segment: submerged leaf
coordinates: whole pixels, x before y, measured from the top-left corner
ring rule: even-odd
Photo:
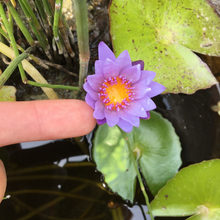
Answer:
[[[214,220],[220,219],[220,193],[219,189],[220,181],[220,176],[218,175],[220,168],[220,159],[205,161],[201,163],[195,164],[181,170],[173,179],[168,182],[164,188],[162,188],[151,203],[151,207],[154,215],[157,216],[187,216],[194,215],[187,219],[194,220]]]
[[[177,172],[181,164],[180,153],[181,149],[179,139],[174,130],[170,122],[162,117],[159,113],[153,112],[151,110],[151,118],[148,120],[141,120],[140,127],[134,127],[131,133],[126,133],[132,146],[133,151],[137,158],[143,175],[152,193],[156,194],[160,188],[164,186],[168,180],[172,178]],[[105,123],[104,125],[99,126],[95,134],[93,153],[94,159],[97,165],[97,169],[103,173],[105,181],[112,190],[124,198],[133,201],[135,192],[136,182],[136,173],[130,157],[127,145],[118,127],[108,127]]]
[[[200,89],[208,88],[217,82],[206,64],[201,61],[201,59],[194,54],[190,50],[200,53],[215,56],[220,56],[220,19],[208,2],[203,0],[198,0],[194,1],[188,0],[113,0],[110,9],[111,31],[114,51],[117,57],[124,49],[128,50],[132,60],[142,59],[145,63],[145,69],[157,72],[155,80],[166,87],[166,92],[179,93],[179,92],[191,94]]]

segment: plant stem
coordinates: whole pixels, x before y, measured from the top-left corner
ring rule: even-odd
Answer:
[[[29,32],[22,21],[17,12],[13,6],[10,0],[4,0],[4,2],[7,6],[10,12],[20,29],[24,35],[28,42],[31,46],[34,46],[35,43]]]
[[[26,0],[19,0],[19,2],[26,17],[33,31],[36,36],[38,41],[39,41],[40,45],[43,49],[48,57],[50,61],[53,61],[53,59],[48,49],[50,49],[50,47],[43,31],[35,15],[32,10],[32,9],[29,4]]]
[[[41,0],[35,0],[35,5],[36,5],[39,12],[40,16],[42,20],[42,22],[41,23],[44,28],[45,32],[46,32],[47,36],[50,36],[51,32],[50,30],[50,26],[48,22],[47,17],[42,4]]]
[[[64,23],[65,28],[68,32],[68,35],[70,39],[70,41],[73,47],[74,46],[75,48],[75,43],[73,34],[69,26],[68,25],[64,15],[62,15],[63,25]]]
[[[40,58],[34,56],[30,54],[29,53],[29,57],[33,60],[39,65],[40,65],[46,69],[50,69],[49,68],[46,64],[46,61],[45,63],[39,59]],[[3,29],[0,27],[0,36],[4,36],[4,37],[10,44],[10,40],[9,38]],[[18,49],[22,52],[26,51],[25,50],[17,44]],[[4,40],[1,40],[2,43],[4,43]],[[69,73],[68,73],[68,74],[72,75]],[[65,69],[64,71],[66,71]]]
[[[31,81],[29,81],[28,79],[27,84],[39,87],[43,87],[57,89],[63,89],[72,90],[79,91],[79,89],[80,88],[71,86],[59,85],[54,85],[48,84],[38,83]]]
[[[37,69],[26,60],[23,60],[22,63],[23,66],[25,71],[37,82],[42,83],[47,83],[47,82],[42,76]],[[7,56],[8,57],[13,60],[16,57],[14,51],[6,45],[0,42],[0,52]],[[50,88],[45,88],[43,87],[42,89],[48,97],[50,99],[59,99],[55,92]]]
[[[89,39],[88,22],[88,18],[87,9],[86,0],[72,0],[74,7],[75,18],[76,22],[77,34],[78,43],[79,51],[80,64],[79,81],[79,87],[83,92],[83,88],[84,80],[86,78],[88,70],[88,66],[90,57],[89,44]]]
[[[0,89],[2,88],[5,83],[11,75],[15,69],[18,65],[19,63],[20,65],[21,61],[28,57],[28,53],[23,53],[21,54],[15,58],[5,70],[1,76],[0,74]]]
[[[60,16],[59,20],[58,25],[60,32],[61,35],[63,40],[64,45],[66,48],[69,54],[72,58],[76,55],[75,54],[72,49],[70,43],[67,30],[65,24],[64,26],[64,22],[60,19],[62,19],[62,16]],[[71,33],[71,30],[70,31]]]
[[[49,0],[51,7],[52,11],[54,14],[54,21],[53,25],[54,39],[56,42],[57,46],[59,50],[63,50],[63,54],[68,64],[68,61],[71,65],[71,61],[68,57],[68,53],[72,58],[76,55],[75,54],[72,49],[70,44],[67,30],[62,18],[62,8],[63,0]],[[68,52],[67,54],[66,49]],[[67,56],[65,54],[66,52]]]
[[[34,24],[34,19],[32,19],[29,12],[25,6],[24,2],[22,0],[18,0],[23,11],[27,19],[27,20],[29,23],[40,44],[44,51],[45,49],[46,51],[46,46],[44,42],[43,42],[41,37],[35,25]]]
[[[44,210],[50,208],[52,206],[53,206],[58,203],[67,198],[63,196],[59,196],[61,197],[58,197],[51,201],[35,209],[30,208],[32,207],[26,206],[26,208],[28,208],[30,212],[27,214],[23,216],[22,215],[22,220],[26,220],[29,219],[34,216],[39,215],[43,216],[47,218],[49,217],[45,214],[41,214]],[[68,193],[73,194],[80,191],[88,186],[87,184],[83,184],[79,186],[68,192]],[[21,203],[21,201],[18,202]],[[14,200],[14,197],[13,198]]]
[[[58,24],[60,15],[62,8],[61,9],[62,3],[62,1],[60,0],[56,0],[55,7],[54,17],[53,26],[53,30],[54,38],[56,42],[57,46],[59,50],[59,54],[63,54],[63,47],[62,47],[59,35]]]
[[[83,200],[91,202],[103,204],[104,202],[105,201],[96,199],[92,198],[89,198],[85,196],[81,196],[76,194],[76,195],[68,193],[61,192],[53,190],[35,190],[36,189],[32,190],[26,189],[25,190],[21,190],[13,191],[8,192],[8,194],[12,196],[13,195],[30,194],[43,194],[45,196],[46,194],[51,195],[59,196],[63,196],[67,198],[71,198]]]
[[[48,49],[50,49],[50,47],[47,39],[37,19],[33,11],[32,10],[32,9],[27,0],[19,0],[21,1],[28,12],[30,16],[33,21],[33,23],[38,31],[39,31],[41,37],[43,41],[47,48]]]
[[[68,35],[68,31],[67,31],[69,28],[67,24],[65,26],[65,18],[64,14],[62,17],[62,10],[60,13],[60,15],[58,23],[58,27],[60,31],[60,33],[62,37],[64,45],[66,48],[69,54],[72,58],[76,55],[75,54],[72,49],[70,43]],[[63,0],[61,2],[61,10],[63,9],[62,8]],[[72,31],[70,30],[69,30],[70,32]]]
[[[17,47],[15,39],[13,34],[13,30],[10,25],[8,21],[3,8],[1,2],[0,5],[0,16],[2,17],[3,23],[8,33],[10,41],[11,41],[11,44],[14,51],[14,53],[16,57],[19,56],[19,52]],[[25,83],[26,79],[25,73],[23,67],[21,63],[18,64],[18,65],[21,76],[23,82]],[[12,4],[11,3],[11,7],[14,9]]]
[[[44,7],[47,17],[48,20],[51,27],[53,24],[53,15],[50,4],[49,4],[48,0],[42,0]]]
[[[41,60],[40,58],[36,58],[38,62],[37,64],[41,65],[43,64],[49,68],[48,66],[51,66],[59,70],[60,71],[62,71],[68,74],[78,78],[79,76],[75,73],[71,72],[63,67],[62,65],[52,63],[46,60]]]
[[[8,10],[8,17],[9,23],[11,27],[12,31],[13,29],[13,18],[10,12]]]
[[[140,173],[138,167],[138,162],[137,162],[133,153],[129,139],[126,132],[125,132],[118,126],[119,129],[127,144],[131,159],[132,159],[132,162],[134,166],[138,179],[142,192],[145,198],[146,204],[148,208],[151,219],[154,220],[154,219],[150,205],[148,197],[146,192],[145,189]]]
[[[4,43],[5,39],[4,33],[6,36],[7,36],[5,32],[1,30],[3,30],[0,26],[0,42]]]

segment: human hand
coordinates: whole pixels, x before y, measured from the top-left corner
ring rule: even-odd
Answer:
[[[13,102],[0,102],[0,147],[16,143],[33,141],[61,139],[65,138],[82,136],[92,131],[96,125],[96,121],[93,117],[93,109],[84,102],[79,100],[43,100],[39,101]],[[0,203],[4,197],[6,186],[6,175],[4,166],[0,159]]]

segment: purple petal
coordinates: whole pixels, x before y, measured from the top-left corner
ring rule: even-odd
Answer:
[[[103,119],[105,118],[104,111],[105,107],[103,103],[101,103],[103,102],[99,100],[97,101],[96,101],[95,105],[95,109],[93,113],[93,117],[96,119]]]
[[[129,106],[125,109],[123,110],[127,113],[131,115],[142,117],[146,117],[146,115],[147,117],[146,112],[144,108],[138,101],[134,100],[135,101],[131,101]]]
[[[141,74],[140,65],[135,65],[137,66],[134,66],[123,71],[123,73],[122,71],[120,75],[122,75],[122,76],[127,78],[127,80],[133,79],[132,80],[132,84],[136,82],[140,79]]]
[[[106,119],[105,118],[101,120],[97,119],[97,121],[98,125],[102,125],[102,124],[106,123]]]
[[[150,83],[149,86],[151,89],[151,91],[146,94],[150,97],[153,97],[157,95],[162,93],[166,88],[162,85],[158,83],[153,81],[153,82]]]
[[[87,81],[89,84],[95,91],[99,92],[99,88],[100,88],[104,80],[104,79],[103,75],[90,75],[88,76],[87,77]]]
[[[106,59],[106,60],[104,64],[103,70],[103,74],[106,80],[107,79],[110,77],[118,76],[120,71],[120,66],[119,66],[114,62],[109,59]]]
[[[133,127],[132,124],[131,124],[128,122],[120,118],[118,124],[117,125],[123,130],[128,133],[131,132]]]
[[[145,111],[147,111],[155,109],[156,107],[155,103],[148,97],[148,93],[146,96],[141,99],[135,100],[137,101],[144,107]]]
[[[148,110],[146,113],[147,115],[148,116],[144,118],[140,117],[140,119],[145,119],[143,120],[150,119],[150,112]]]
[[[142,60],[139,60],[132,62],[132,66],[134,66],[140,64],[141,66],[141,70],[144,70],[144,61]]]
[[[135,93],[134,97],[135,99],[139,99],[143,97],[150,91],[151,91],[151,88],[148,87],[142,84],[138,83],[136,84],[135,85],[133,91]]]
[[[95,63],[95,74],[97,75],[101,75],[99,74],[103,75],[103,71],[104,61],[96,60]]]
[[[86,92],[90,94],[89,95],[95,100],[98,100],[99,99],[98,94],[98,92],[92,89],[92,88],[87,81],[86,83],[84,83],[83,87]]]
[[[148,85],[150,84],[155,77],[156,75],[156,73],[152,71],[141,71],[141,76],[138,82],[136,83],[141,83],[147,86]]]
[[[112,127],[116,125],[118,123],[119,119],[118,112],[114,110],[109,110],[105,108],[104,111],[104,112],[108,126]]]
[[[92,107],[94,110],[95,108],[95,104],[96,100],[92,99],[92,98],[87,92],[85,99],[86,103]]]
[[[115,63],[119,65],[121,67],[120,72],[121,72],[126,69],[130,67],[132,67],[130,56],[127,50],[126,50],[122,52],[117,58]]]
[[[100,42],[98,46],[98,50],[99,60],[105,61],[107,58],[113,61],[114,63],[116,60],[116,58],[114,54],[110,49],[104,42]]]
[[[130,123],[134,126],[137,127],[139,127],[140,123],[139,117],[137,116],[130,115],[126,113],[122,108],[118,113],[119,117],[124,120]]]

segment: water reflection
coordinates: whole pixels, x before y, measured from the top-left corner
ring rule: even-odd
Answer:
[[[11,199],[4,200],[0,206],[0,219],[21,220],[29,219],[32,220],[50,219],[59,220],[66,220],[85,219],[89,220],[98,219],[120,220],[125,219],[125,220],[136,219],[142,220],[147,219],[139,206],[128,207],[120,197],[114,194],[106,187],[105,183],[100,181],[102,175],[97,171],[94,163],[88,161],[88,156],[83,154],[82,150],[75,144],[68,140],[44,142],[27,143],[20,145],[7,146],[5,148],[8,153],[10,161],[7,172],[8,178],[7,194],[11,195]],[[143,210],[146,211],[146,206],[143,206]],[[39,146],[43,143],[46,145]]]

